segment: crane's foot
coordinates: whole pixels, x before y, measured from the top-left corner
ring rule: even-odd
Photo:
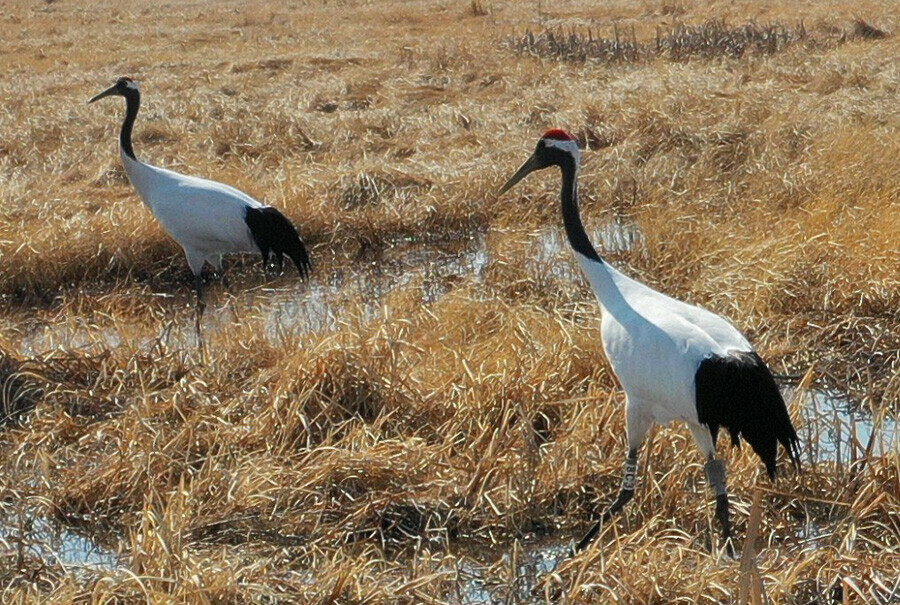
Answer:
[[[593,542],[603,525],[606,523],[626,505],[633,497],[634,493],[634,489],[626,489],[622,488],[616,499],[603,514],[601,518],[583,537],[570,553],[573,556],[582,551]]]
[[[735,554],[732,537],[730,519],[728,498],[727,493],[717,495],[716,500],[716,508],[715,515],[722,527],[722,538],[725,545],[726,552],[729,557],[734,558]]]
[[[716,495],[716,506],[715,515],[722,528],[722,536],[725,543],[727,553],[730,557],[734,557],[734,549],[731,537],[731,527],[729,513],[729,507],[727,491],[726,472],[724,462],[715,458],[712,453],[708,458],[705,468],[706,475],[710,486],[714,491]]]
[[[622,486],[616,499],[603,514],[601,518],[587,533],[575,547],[571,553],[573,556],[584,549],[595,539],[601,528],[611,517],[619,512],[633,497],[636,480],[637,466],[637,448],[629,450],[625,463]]]

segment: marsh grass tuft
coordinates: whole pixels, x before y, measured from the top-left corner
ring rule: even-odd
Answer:
[[[720,57],[731,58],[739,58],[747,54],[762,56],[771,55],[782,51],[791,45],[807,41],[808,35],[803,21],[792,27],[776,23],[762,25],[752,22],[736,27],[728,27],[723,20],[711,20],[697,26],[679,24],[667,32],[658,29],[655,46],[656,53],[674,61],[684,60],[695,57],[709,59]]]
[[[853,35],[856,37],[871,40],[878,40],[886,38],[890,36],[888,32],[878,28],[863,19],[857,17],[854,21],[853,30]]]
[[[476,17],[487,16],[491,14],[491,8],[490,4],[486,4],[483,0],[471,0],[469,7],[469,11],[471,15]]]
[[[381,204],[397,204],[415,199],[419,193],[428,191],[433,186],[426,181],[400,174],[362,172],[350,179],[343,179],[336,185],[338,202],[344,210],[353,210]]]
[[[696,25],[678,23],[672,26],[657,26],[654,40],[643,41],[639,39],[635,28],[622,28],[614,24],[611,37],[605,37],[590,29],[546,29],[538,33],[527,30],[522,36],[508,39],[506,44],[517,53],[565,61],[607,63],[638,63],[660,58],[676,62],[697,59],[710,60],[724,58],[737,59],[746,56],[764,57],[783,52],[794,45],[805,45],[823,48],[833,47],[851,38],[874,40],[885,38],[888,34],[857,18],[849,33],[843,30],[823,29],[810,32],[801,20],[792,26],[776,22],[761,24],[753,21],[737,26],[730,26],[722,19],[711,19]]]

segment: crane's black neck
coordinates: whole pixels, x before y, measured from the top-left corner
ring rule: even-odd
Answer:
[[[578,204],[577,187],[577,175],[578,169],[575,158],[568,154],[560,154],[564,157],[559,163],[562,173],[562,187],[561,196],[563,220],[568,240],[575,251],[592,260],[603,263],[603,261],[590,241],[581,220]]]
[[[135,120],[140,107],[140,92],[134,88],[128,88],[123,94],[126,100],[126,115],[121,128],[120,137],[120,145],[125,154],[135,161],[136,159],[132,144],[132,131]]]

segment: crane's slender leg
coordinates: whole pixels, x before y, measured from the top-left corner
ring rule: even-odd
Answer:
[[[203,342],[201,328],[201,321],[205,310],[206,304],[203,299],[202,292],[203,282],[202,275],[194,275],[194,286],[197,298],[196,304],[195,325],[199,347],[203,350]]]
[[[610,520],[612,516],[619,512],[633,497],[635,488],[638,465],[638,450],[646,435],[651,425],[651,421],[640,411],[639,407],[633,399],[628,397],[626,407],[626,429],[629,447],[623,471],[623,479],[621,488],[617,497],[594,525],[579,542],[574,549],[573,554],[584,550],[596,537],[604,524]]]
[[[203,298],[203,285],[202,270],[207,258],[200,252],[186,248],[185,251],[188,263],[193,275],[193,283],[197,298],[196,307],[195,325],[199,347],[202,354],[204,351],[204,345],[201,330],[201,322],[206,304]]]
[[[230,290],[230,283],[227,275],[223,267],[223,255],[220,254],[212,257],[212,263],[223,284],[224,288]]]
[[[263,264],[264,274],[268,278],[270,270],[269,267],[270,250],[266,247],[261,249],[261,255]]]
[[[726,471],[724,462],[716,457],[713,437],[707,425],[690,423],[689,426],[699,447],[706,457],[705,472],[709,486],[713,489],[716,496],[716,506],[715,515],[722,528],[722,538],[729,556],[734,557],[726,479]]]

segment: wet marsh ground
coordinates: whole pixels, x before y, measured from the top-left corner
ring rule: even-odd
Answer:
[[[882,602],[900,599],[900,245],[900,103],[900,9],[888,2],[607,2],[372,2],[93,4],[13,1],[0,14],[5,33],[0,54],[0,403],[0,601],[7,603],[739,603],[741,590],[778,603]],[[567,127],[586,145],[580,190],[585,223],[611,262],[660,290],[724,314],[748,335],[781,379],[803,446],[803,472],[768,482],[750,451],[725,449],[738,536],[759,516],[755,566],[722,555],[699,454],[684,426],[654,428],[644,447],[636,499],[587,552],[569,561],[561,555],[617,491],[625,448],[623,402],[600,348],[598,309],[562,238],[556,174],[534,176],[501,199],[493,195],[548,127]],[[135,153],[148,162],[230,183],[284,210],[310,245],[315,269],[309,282],[263,274],[257,257],[228,258],[229,289],[214,281],[204,322],[206,359],[196,351],[187,264],[126,182],[115,147],[123,106],[85,101],[122,74],[140,80],[144,103],[135,128]]]

